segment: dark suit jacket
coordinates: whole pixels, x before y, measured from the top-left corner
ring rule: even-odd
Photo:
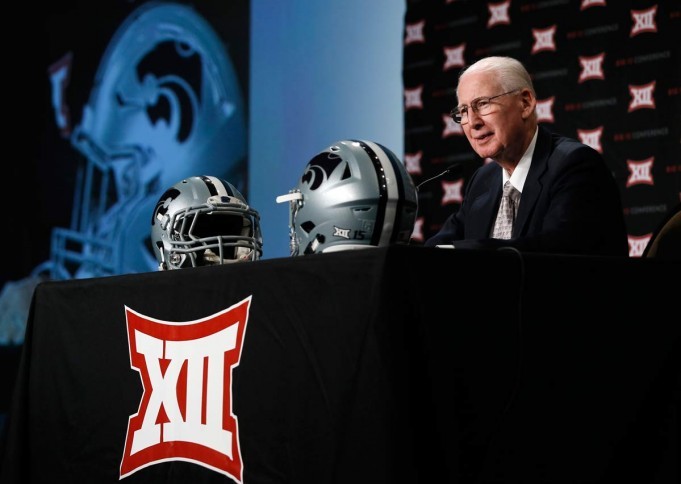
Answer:
[[[466,186],[463,202],[458,211],[448,218],[438,233],[426,241],[425,246],[453,244],[457,248],[486,248],[513,247],[522,251],[592,255],[628,256],[628,242],[620,194],[614,178],[599,153],[594,149],[575,140],[555,134],[540,125],[531,165],[524,186],[511,240],[496,240],[489,237],[498,209],[502,192],[502,168],[494,162],[486,164],[477,169]]]

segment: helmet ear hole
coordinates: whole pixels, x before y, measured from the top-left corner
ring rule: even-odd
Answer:
[[[314,230],[315,226],[315,224],[314,223],[310,221],[306,221],[300,225],[300,228],[308,234]]]

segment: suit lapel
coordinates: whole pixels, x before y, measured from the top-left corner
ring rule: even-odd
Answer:
[[[490,167],[492,173],[484,182],[486,186],[481,195],[475,199],[471,208],[471,213],[477,214],[467,221],[467,238],[488,238],[490,234],[496,218],[496,214],[501,197],[502,191],[502,175],[501,168],[494,162],[494,167]]]
[[[540,126],[530,168],[524,185],[516,220],[514,225],[513,236],[515,237],[525,232],[524,228],[529,219],[529,215],[533,212],[533,208],[536,203],[543,188],[541,179],[547,168],[547,164],[551,149],[551,133]]]

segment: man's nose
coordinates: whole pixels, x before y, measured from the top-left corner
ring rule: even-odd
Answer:
[[[483,121],[482,116],[480,116],[477,112],[472,109],[468,109],[468,120],[471,127],[479,127],[483,125]]]

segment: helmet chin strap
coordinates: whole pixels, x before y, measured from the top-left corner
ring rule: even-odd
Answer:
[[[204,265],[217,265],[221,264],[220,256],[216,254],[210,249],[206,249],[203,253],[202,260],[204,261]]]
[[[303,196],[299,189],[291,189],[288,194],[281,195],[276,197],[276,202],[279,203],[289,202],[289,227],[290,249],[290,256],[296,256],[299,252],[299,245],[295,228],[295,220],[298,210],[303,204]]]
[[[223,259],[221,262],[220,256],[216,254],[210,249],[206,249],[203,253],[202,261],[203,260],[205,265],[213,265],[228,264],[236,262],[240,262],[252,260],[252,258],[254,251],[247,247],[236,247],[236,259]]]
[[[254,250],[248,247],[237,247],[236,250],[236,254],[235,261],[244,261],[253,260],[254,252]]]

